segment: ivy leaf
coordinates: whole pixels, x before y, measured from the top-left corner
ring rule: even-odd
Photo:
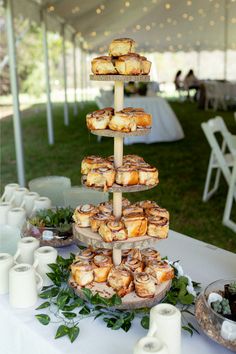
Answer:
[[[60,269],[59,265],[55,263],[50,263],[52,264],[48,264],[48,267],[55,273],[61,274],[59,273],[61,272]]]
[[[37,314],[39,315],[35,315],[35,316],[42,325],[48,325],[50,321],[51,320],[49,316],[45,314]]]
[[[43,299],[45,299],[52,298],[57,296],[60,290],[58,287],[53,287],[49,289],[40,293],[39,297]]]
[[[63,311],[62,313],[67,319],[71,319],[76,317],[77,315],[77,314],[73,312]]]
[[[188,332],[189,334],[190,332],[191,338],[193,334],[193,330],[187,326],[182,326],[182,329]]]
[[[149,316],[143,316],[140,323],[141,323],[142,327],[145,329],[149,329]]]
[[[105,314],[103,312],[99,312],[94,318],[94,320],[95,320],[101,316]]]
[[[194,331],[198,334],[200,335],[199,331],[189,322],[188,321],[188,326]]]
[[[68,305],[65,305],[62,310],[65,311],[71,311],[78,307],[82,306],[84,303],[84,302],[81,298],[77,298],[77,299]]]
[[[72,344],[78,336],[79,335],[79,331],[80,331],[79,327],[75,326],[74,326],[70,328],[69,327],[69,331],[68,335],[71,342]]]
[[[58,295],[57,300],[57,302],[56,303],[59,308],[59,309],[63,309],[63,308],[68,300],[69,297],[68,294],[67,294],[63,292],[62,293]]]
[[[92,298],[93,296],[93,295],[90,289],[86,288],[83,288],[82,290],[84,295],[89,302]]]
[[[116,294],[114,294],[110,299],[111,303],[111,307],[113,305],[121,305],[122,303],[122,301],[120,297]]]
[[[50,304],[48,301],[43,303],[38,307],[35,309],[37,310],[46,308],[50,306]]]
[[[107,327],[110,328],[112,328],[115,323],[117,320],[118,319],[114,317],[108,318],[107,317],[103,319],[105,323],[106,322],[107,323]]]
[[[122,318],[118,318],[120,319],[117,319],[112,327],[112,330],[117,330],[121,328],[121,327],[124,323],[124,319]]]
[[[129,321],[125,321],[123,325],[120,327],[126,332],[128,332],[131,326],[131,322]]]
[[[61,280],[59,275],[55,273],[51,272],[47,273],[46,272],[47,277],[57,286],[60,286],[61,284]]]
[[[90,314],[90,309],[86,306],[84,306],[79,312],[79,314],[86,315]]]
[[[55,339],[57,339],[66,335],[69,334],[69,329],[68,327],[64,325],[60,325],[57,330],[55,337]]]

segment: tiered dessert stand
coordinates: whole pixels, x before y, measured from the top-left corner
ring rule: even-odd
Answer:
[[[139,248],[145,248],[153,246],[158,240],[157,238],[148,236],[135,237],[122,241],[104,242],[101,236],[97,233],[92,232],[90,228],[81,228],[75,225],[74,226],[74,236],[80,241],[95,248],[106,248],[113,249],[113,262],[116,266],[121,263],[122,249]],[[123,109],[124,95],[124,83],[132,81],[137,82],[147,82],[151,79],[149,75],[132,76],[116,75],[90,75],[90,79],[96,81],[114,81],[114,110],[119,111]],[[96,135],[114,138],[114,161],[115,169],[123,165],[123,138],[129,136],[139,136],[149,134],[150,129],[138,129],[137,131],[126,133],[106,129],[104,130],[92,130],[91,132]],[[157,286],[157,290],[154,298],[150,299],[144,299],[139,297],[134,294],[127,294],[122,300],[122,305],[118,308],[134,308],[148,306],[152,306],[163,298],[170,287],[172,281],[167,281]],[[119,220],[122,215],[122,193],[129,192],[136,192],[151,189],[157,185],[147,186],[140,185],[130,186],[123,186],[113,185],[112,188],[108,188],[109,192],[113,193],[113,215]],[[91,286],[90,283],[87,287],[97,291],[101,294],[108,296],[114,294],[108,287],[109,286],[97,283]],[[86,187],[86,185],[82,179],[84,187],[104,191],[100,188]],[[82,292],[77,288],[77,292],[80,296]]]

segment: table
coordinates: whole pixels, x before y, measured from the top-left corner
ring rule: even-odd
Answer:
[[[184,138],[184,133],[182,128],[174,112],[168,103],[164,98],[156,96],[150,96],[152,97],[144,96],[137,96],[133,97],[125,97],[124,103],[124,107],[141,107],[148,113],[152,114],[153,120],[152,124],[152,128],[150,134],[146,136],[130,137],[124,139],[124,144],[129,145],[135,143],[148,143],[165,142],[176,141]],[[113,106],[113,96],[112,92],[108,91],[102,91],[102,95],[96,99],[96,101],[100,109],[105,108],[103,107]]]
[[[56,325],[51,324],[47,326],[43,326],[34,319],[35,312],[34,309],[21,310],[11,309],[8,303],[8,297],[3,294],[0,298],[0,354],[63,354],[67,353],[74,354],[132,354],[132,349],[136,341],[147,333],[136,320],[128,334],[122,331],[113,331],[105,327],[100,319],[95,320],[91,319],[83,320],[80,325],[80,334],[77,340],[71,345],[67,338],[53,339],[56,329]],[[203,287],[216,279],[225,278],[236,278],[236,255],[203,242],[198,241],[170,230],[169,239],[159,242],[158,247],[162,255],[168,255],[169,259],[174,260],[179,260],[184,268],[185,273],[191,276],[193,280],[200,281]],[[203,334],[199,335],[195,334],[192,338],[186,333],[182,333],[182,354],[229,354],[231,352],[215,343]],[[75,252],[77,248],[74,246],[59,251],[65,257],[70,251]]]

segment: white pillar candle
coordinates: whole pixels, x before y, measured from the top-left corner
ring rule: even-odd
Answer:
[[[32,212],[34,205],[35,200],[39,198],[39,194],[35,192],[29,192],[28,194],[24,195],[23,201],[22,202],[20,206],[20,207],[24,208],[28,217],[32,214]]]
[[[150,328],[147,336],[154,336],[160,339],[167,346],[169,354],[181,354],[181,313],[177,308],[172,305],[168,304],[158,304],[151,309],[150,314]]]
[[[8,217],[8,213],[11,208],[11,203],[9,202],[4,202],[0,203],[0,225],[8,224],[7,223]]]
[[[32,212],[31,216],[32,215],[33,215],[38,211],[43,209],[47,209],[51,208],[52,204],[50,199],[47,197],[41,197],[37,198],[34,202],[34,206]]]
[[[24,209],[22,208],[13,208],[8,211],[8,225],[17,227],[21,229],[26,220],[26,213]]]
[[[29,191],[27,188],[21,187],[23,188],[19,188],[15,189],[11,198],[10,201],[13,205],[13,206],[18,207],[20,206],[22,202],[24,197]]]
[[[169,354],[167,347],[160,339],[153,337],[146,336],[146,337],[141,338],[135,345],[133,354]]]

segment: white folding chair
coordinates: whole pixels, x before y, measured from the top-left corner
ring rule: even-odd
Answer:
[[[216,118],[212,119],[205,123],[201,124],[203,130],[210,145],[212,150],[211,152],[203,195],[203,201],[205,202],[210,199],[213,194],[218,190],[220,179],[221,173],[223,174],[227,183],[229,187],[228,192],[224,213],[223,220],[223,224],[229,227],[236,232],[236,224],[230,220],[230,216],[234,198],[236,201],[236,191],[235,187],[236,175],[236,144],[234,141],[235,137],[230,134],[222,118],[217,116]],[[213,187],[211,190],[210,188],[212,176],[212,173],[215,168],[216,170],[216,175]],[[223,139],[222,145],[220,146],[217,140],[215,134],[220,133]],[[226,149],[228,149],[230,153],[226,153]]]

